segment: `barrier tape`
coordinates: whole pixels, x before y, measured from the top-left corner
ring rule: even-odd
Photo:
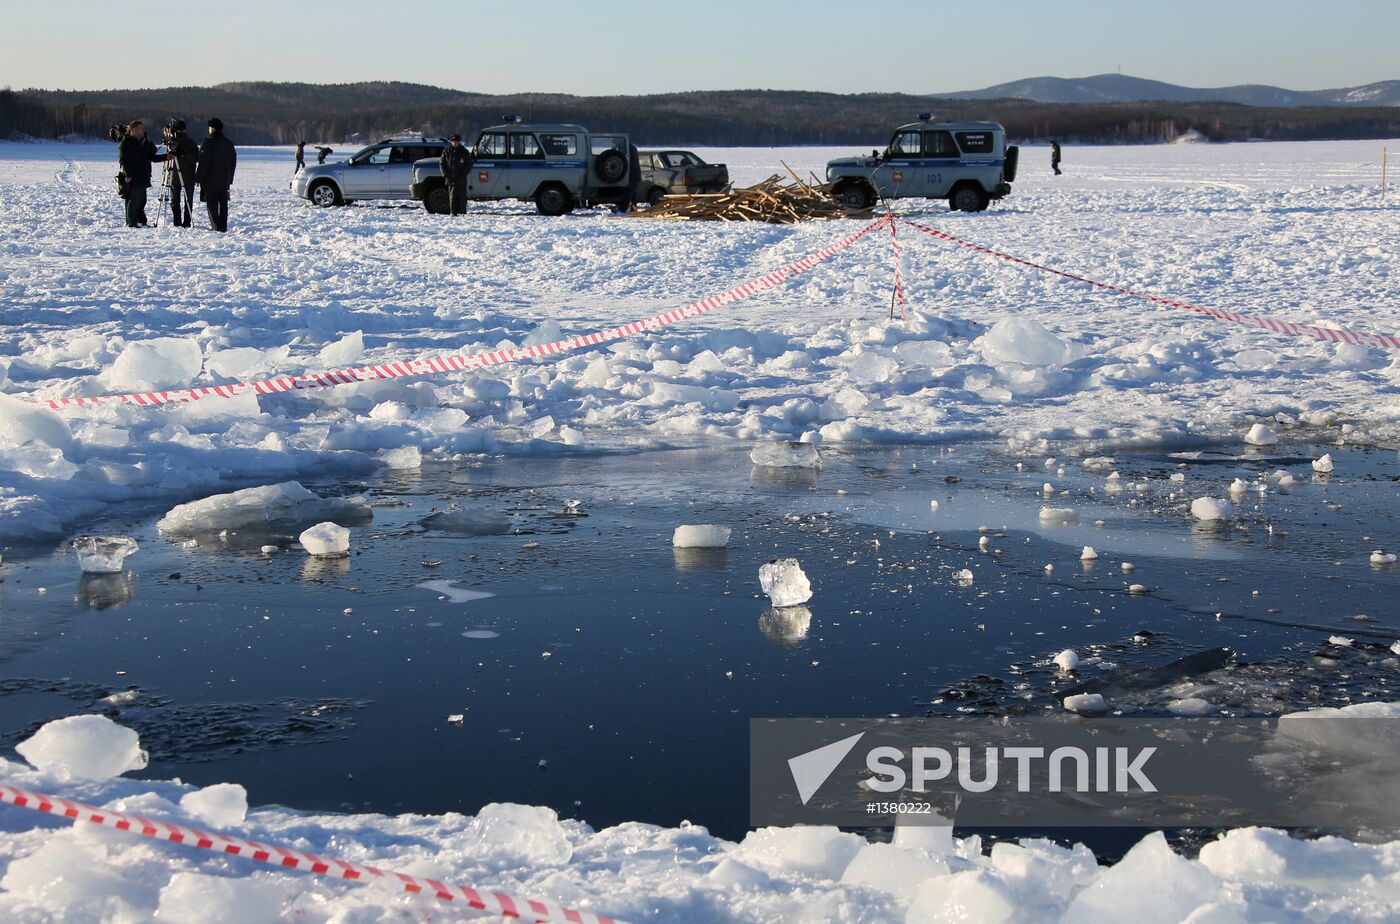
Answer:
[[[324,857],[304,851],[273,845],[106,809],[0,783],[0,802],[54,815],[226,855],[242,857],[273,866],[365,884],[376,884],[414,895],[428,895],[446,902],[461,903],[474,910],[549,924],[623,924],[627,923],[602,914],[562,907],[556,903],[523,898],[499,892],[485,891],[417,876],[383,870],[372,866]]]
[[[1143,293],[1043,265],[976,244],[906,219],[900,219],[903,223],[932,236],[983,254],[1099,288],[1142,299],[1164,306],[1182,309],[1267,331],[1328,342],[1337,342],[1400,351],[1400,339],[1392,335],[1375,333],[1359,333],[1343,329],[1331,328],[1279,320],[1260,315],[1199,306],[1186,302]]]
[[[901,320],[906,320],[904,309],[906,303],[903,288],[900,246],[897,236],[897,222],[891,219],[889,222],[891,243],[893,254],[893,286],[891,316],[893,315],[894,302],[897,301]]]
[[[869,232],[894,221],[887,215],[817,252],[726,291],[646,319],[541,345],[467,355],[454,355],[391,362],[355,368],[303,373],[299,375],[222,385],[202,386],[184,389],[31,401],[36,405],[61,410],[71,407],[110,404],[131,404],[149,406],[197,401],[209,398],[230,398],[249,393],[273,394],[307,390],[361,382],[420,377],[434,374],[464,371],[554,355],[670,326],[743,300],[801,275],[857,242]]]

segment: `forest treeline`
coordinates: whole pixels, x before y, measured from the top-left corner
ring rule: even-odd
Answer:
[[[1056,139],[1078,143],[1149,143],[1169,141],[1193,130],[1214,141],[1400,138],[1400,107],[1339,107],[1273,108],[1224,103],[1139,102],[1094,104],[1051,104],[1018,99],[968,100],[897,94],[839,94],[760,90],[706,91],[638,96],[579,97],[561,94],[486,95],[394,82],[329,85],[251,82],[207,87],[98,91],[0,90],[0,137],[105,137],[110,124],[135,118],[157,125],[177,117],[195,125],[216,114],[226,123],[228,134],[241,144],[342,143],[353,137],[376,139],[405,130],[436,136],[458,131],[467,135],[512,113],[526,120],[581,123],[596,131],[623,131],[643,145],[772,146],[820,144],[883,145],[893,127],[929,111],[942,118],[1000,121],[1014,140],[1025,141]]]

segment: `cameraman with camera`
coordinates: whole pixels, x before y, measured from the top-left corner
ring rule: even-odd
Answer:
[[[145,211],[148,191],[151,184],[152,164],[170,159],[171,154],[159,154],[155,145],[147,138],[143,123],[135,119],[126,125],[119,144],[119,189],[126,200],[125,213],[126,226],[132,228],[149,226]]]
[[[177,227],[190,227],[196,180],[196,167],[199,151],[198,147],[186,132],[184,120],[173,120],[162,130],[168,157],[165,170],[164,183],[169,192],[173,217],[173,224]]]

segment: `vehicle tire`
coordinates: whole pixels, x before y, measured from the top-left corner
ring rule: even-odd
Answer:
[[[836,201],[845,209],[851,211],[862,211],[870,209],[874,205],[875,199],[874,192],[869,185],[863,182],[852,182],[838,188],[835,193]]]
[[[594,168],[595,174],[602,185],[611,186],[620,184],[626,175],[628,167],[626,157],[618,150],[609,150],[599,155],[595,161]]]
[[[1019,159],[1019,147],[1014,145],[1006,148],[1003,170],[1003,177],[1005,181],[1009,183],[1015,181],[1016,177]]]
[[[667,194],[667,190],[660,186],[653,186],[647,196],[647,201],[650,206],[658,206]]]
[[[967,183],[959,186],[953,190],[949,198],[950,209],[954,211],[979,212],[986,209],[990,199],[984,190],[974,184]]]
[[[426,193],[423,200],[425,208],[429,214],[447,214],[450,210],[450,193],[445,185],[439,184],[429,189]]]
[[[344,201],[337,186],[331,180],[321,180],[314,183],[308,192],[308,198],[315,205],[322,207],[329,207],[343,205]]]
[[[535,197],[538,212],[542,215],[554,217],[566,214],[573,208],[572,197],[565,187],[556,183],[550,183],[540,187]]]

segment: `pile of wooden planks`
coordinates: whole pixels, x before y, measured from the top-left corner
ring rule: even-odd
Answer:
[[[792,182],[785,182],[781,175],[774,175],[756,185],[712,194],[668,195],[655,205],[628,213],[629,217],[682,221],[746,221],[785,224],[810,220],[849,217],[868,217],[872,212],[849,212],[832,199],[829,185],[816,182],[806,183],[788,168]]]

